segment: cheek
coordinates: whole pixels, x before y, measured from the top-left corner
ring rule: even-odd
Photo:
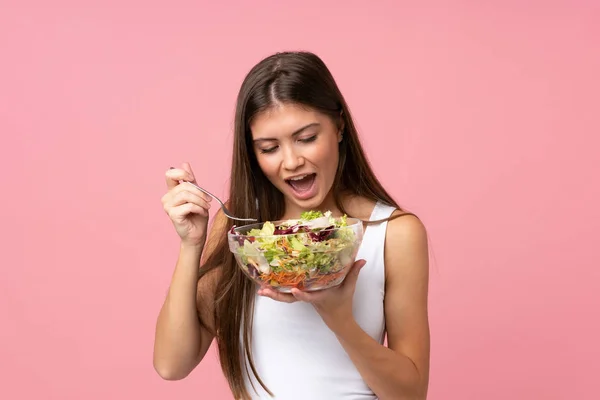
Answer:
[[[313,158],[314,162],[318,165],[320,169],[327,171],[336,170],[339,156],[339,151],[337,147],[329,144],[325,146],[320,146],[315,150],[313,154]]]
[[[271,180],[273,177],[277,176],[277,163],[273,157],[266,157],[259,155],[257,157],[258,164],[265,176]]]

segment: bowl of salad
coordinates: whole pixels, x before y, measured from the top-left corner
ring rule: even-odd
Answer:
[[[290,292],[293,287],[305,291],[315,291],[333,287],[342,283],[354,262],[363,237],[363,228],[362,221],[344,216],[336,218],[332,217],[331,212],[309,211],[303,213],[299,219],[266,222],[234,227],[228,233],[229,247],[242,271],[250,278],[260,285],[267,285],[281,292]]]

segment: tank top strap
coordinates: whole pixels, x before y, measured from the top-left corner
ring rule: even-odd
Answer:
[[[380,222],[375,222],[367,224],[363,235],[363,239],[358,257],[367,260],[367,264],[361,272],[361,275],[368,276],[372,283],[377,287],[377,291],[383,294],[385,290],[385,268],[384,251],[388,220],[385,219],[389,218],[396,208],[385,204],[381,202],[377,202],[368,221],[374,221],[385,220]]]
[[[396,209],[395,207],[385,204],[380,201],[378,201],[375,205],[370,217],[369,221],[376,221],[389,218]],[[387,224],[387,221],[383,221],[382,223]]]
[[[388,221],[385,219],[389,218],[396,209],[395,207],[387,205],[379,201],[378,201],[373,209],[367,225],[364,234],[364,238],[369,242],[384,243],[386,234]],[[380,222],[375,221],[385,220]]]

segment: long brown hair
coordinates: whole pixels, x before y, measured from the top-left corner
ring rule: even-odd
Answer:
[[[242,217],[252,217],[262,221],[282,219],[284,212],[284,197],[260,170],[253,148],[250,126],[253,117],[276,104],[285,103],[299,104],[316,110],[328,115],[343,128],[343,139],[339,145],[339,163],[332,191],[336,205],[342,213],[346,213],[342,199],[344,194],[356,195],[400,208],[377,180],[365,156],[349,109],[332,75],[322,60],[314,54],[307,52],[284,52],[269,56],[253,67],[245,78],[238,95],[235,115],[233,152],[228,207],[233,214]],[[218,237],[214,252],[208,254],[200,273],[200,279],[212,270],[219,268],[219,280],[216,287],[214,315],[219,356],[223,372],[236,399],[249,397],[244,380],[246,374],[250,374],[247,365],[259,383],[272,395],[255,370],[251,349],[251,333],[255,291],[254,284],[243,274],[229,250],[226,236],[224,232]],[[233,228],[234,221],[228,220],[227,229]]]

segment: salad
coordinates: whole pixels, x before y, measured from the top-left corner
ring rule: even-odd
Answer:
[[[237,242],[232,250],[245,271],[254,279],[277,288],[317,289],[332,286],[341,282],[345,275],[346,269],[353,262],[361,239],[356,230],[356,226],[348,226],[346,214],[339,218],[332,217],[331,212],[309,211],[301,214],[301,219],[284,221],[277,224],[267,221],[259,228],[252,228],[236,237]],[[236,234],[234,226],[230,234]]]

